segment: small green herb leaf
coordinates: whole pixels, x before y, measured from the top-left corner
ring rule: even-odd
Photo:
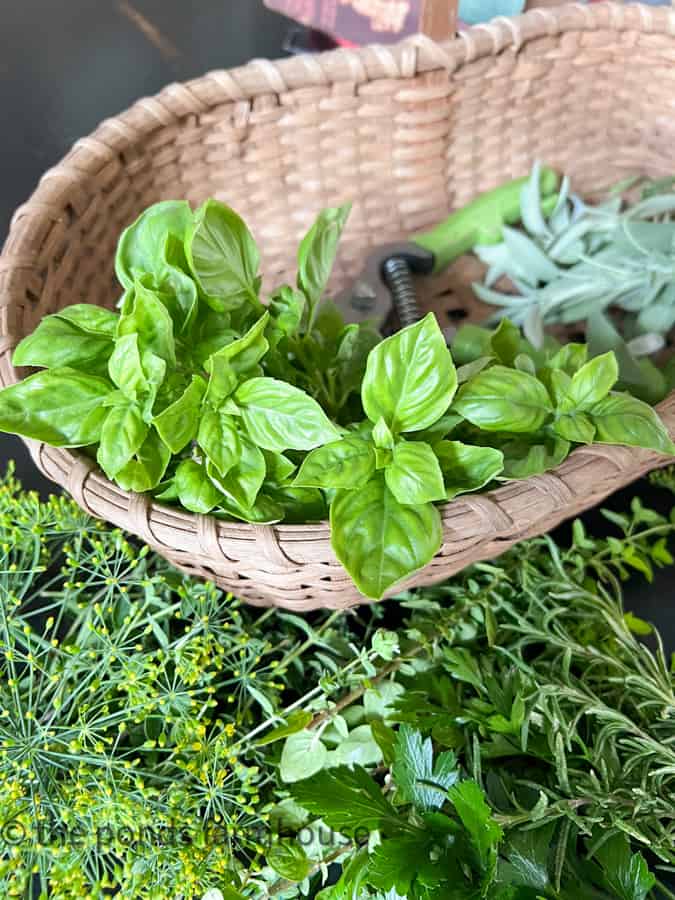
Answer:
[[[468,445],[458,441],[439,441],[433,448],[439,462],[445,483],[447,500],[451,500],[461,493],[477,491],[499,475],[503,471],[504,461],[503,453],[495,448]]]
[[[575,443],[589,444],[593,442],[597,428],[586,414],[580,413],[573,415],[563,415],[556,419],[552,426],[553,432],[559,437],[567,441]]]
[[[565,401],[561,407],[561,412],[567,412],[572,409],[577,409],[581,411],[588,411],[596,404],[606,397],[618,379],[618,366],[614,353],[610,351],[602,355],[595,357],[580,368],[573,376],[567,391]]]
[[[434,765],[432,742],[430,738],[422,739],[421,733],[406,725],[401,725],[396,738],[395,759],[392,772],[402,802],[412,803],[418,810],[440,809],[444,804],[447,794],[447,789],[457,782],[459,775],[456,756],[451,752],[441,753]]]
[[[447,411],[457,386],[456,371],[442,333],[434,316],[430,313],[419,322],[407,327],[378,344],[369,354],[362,390],[363,405],[369,419],[375,424],[381,417],[393,432],[419,431],[429,427]]]
[[[370,443],[355,436],[349,435],[338,441],[334,441],[314,450],[305,458],[294,481],[296,486],[342,489],[358,489],[366,483],[375,471],[375,453]]]
[[[320,739],[320,735],[315,731],[302,730],[294,733],[288,737],[283,747],[280,764],[280,775],[283,782],[292,783],[307,779],[322,769],[326,763],[328,754],[327,748]],[[312,813],[312,808],[304,803],[295,789],[292,795]]]
[[[126,491],[143,492],[155,488],[161,481],[166,471],[172,454],[163,442],[154,428],[150,428],[144,442],[130,461],[117,474],[114,480]]]
[[[518,433],[534,432],[540,428],[552,411],[550,399],[544,385],[532,375],[502,366],[494,366],[480,373],[460,388],[453,409],[473,424],[486,431],[504,431]]]
[[[0,394],[0,430],[47,443],[57,447],[77,447],[93,444],[100,440],[103,424],[109,410],[101,403],[112,391],[112,384],[106,379],[91,376],[69,368],[58,368],[39,372],[18,383],[5,388]]]
[[[645,403],[629,395],[612,393],[589,409],[589,415],[597,429],[596,441],[604,443],[617,444],[647,448],[663,454],[675,455],[675,448],[664,425],[654,410]]]
[[[283,285],[272,297],[269,304],[269,312],[270,318],[268,332],[274,334],[274,338],[269,338],[275,345],[283,337],[289,337],[297,332],[301,324],[305,307],[305,298],[304,294],[287,285]]]
[[[197,436],[197,442],[222,477],[226,476],[241,458],[241,444],[235,418],[207,406],[203,412]]]
[[[162,298],[170,312],[179,331],[187,330],[195,319],[197,305],[197,289],[192,279],[187,273],[188,268],[183,246],[185,236],[192,223],[193,215],[189,205],[184,201],[163,201],[155,204],[146,209],[136,221],[124,231],[119,240],[115,263],[117,277],[126,290],[131,290],[137,279],[150,276],[155,286],[164,292]]]
[[[362,767],[340,766],[324,770],[294,785],[291,792],[298,803],[314,815],[320,816],[327,825],[342,834],[348,835],[356,830],[375,830],[393,826],[398,827],[398,813],[383,795],[379,786]]]
[[[222,498],[221,494],[208,476],[204,466],[191,459],[181,461],[176,471],[175,484],[180,502],[187,509],[193,512],[204,514],[209,512],[219,504]]]
[[[309,725],[312,720],[312,713],[301,710],[294,710],[287,718],[285,724],[271,730],[262,738],[256,742],[256,746],[264,746],[289,736],[305,729]]]
[[[485,800],[484,793],[476,782],[471,780],[465,780],[450,788],[448,795],[477,852],[482,868],[487,868],[489,860],[502,836],[502,830],[492,817],[491,811]]]
[[[206,389],[206,384],[200,376],[194,375],[190,383],[181,396],[153,419],[153,423],[163,441],[174,454],[179,453],[195,438],[199,425],[202,400]]]
[[[301,882],[310,872],[312,864],[304,850],[300,845],[289,840],[284,840],[272,846],[267,854],[267,862],[272,869],[283,878],[296,882]]]
[[[190,268],[208,305],[216,311],[233,310],[248,302],[258,304],[258,278],[259,254],[252,236],[242,219],[229,207],[214,200],[209,200],[195,213],[194,221],[187,234],[185,247]]]
[[[176,366],[176,354],[172,320],[166,308],[155,293],[137,280],[132,290],[126,293],[117,331],[117,339],[137,333],[139,351],[148,350],[163,360],[172,368]]]
[[[604,879],[612,894],[620,900],[644,900],[656,883],[656,878],[649,870],[643,856],[639,853],[631,854],[629,843],[625,835],[617,834],[604,842],[596,852],[595,857],[601,865],[604,873]]]
[[[235,400],[241,406],[242,414],[247,430],[253,439],[261,448],[280,452],[287,449],[308,450],[337,439],[339,435],[335,427],[328,419],[318,403],[301,390],[279,380],[266,377],[257,377],[244,382],[235,392]]]
[[[444,499],[446,493],[441,470],[435,454],[430,445],[420,442],[408,442],[402,441],[394,445],[392,463],[385,469],[385,480],[387,486],[400,504],[423,504]]]
[[[207,465],[208,474],[221,491],[230,497],[243,510],[249,510],[254,506],[265,477],[266,469],[264,456],[258,446],[244,432],[238,432],[238,438],[240,451],[235,464],[224,477],[212,464]],[[267,518],[267,513],[263,513],[263,517]],[[252,521],[259,521],[256,517]]]
[[[97,455],[98,463],[109,478],[114,478],[117,474],[132,458],[142,445],[147,435],[149,427],[144,421],[138,407],[130,402],[110,409],[103,425]]]
[[[304,293],[312,307],[316,306],[323,296],[333,265],[341,234],[351,209],[351,205],[345,205],[337,208],[327,208],[320,213],[315,222],[301,242],[298,253],[298,286]]]
[[[378,600],[389,587],[428,563],[440,547],[442,534],[438,510],[431,504],[403,505],[398,502],[387,486],[382,473],[377,473],[362,489],[337,492],[330,509],[332,545],[336,554],[364,595]]]
[[[269,313],[265,312],[249,329],[243,336],[227,344],[216,354],[211,359],[214,363],[217,358],[228,362],[232,370],[238,377],[251,371],[262,359],[269,348],[269,344],[265,336],[265,330],[269,321]]]

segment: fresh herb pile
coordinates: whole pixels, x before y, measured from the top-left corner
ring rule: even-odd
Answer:
[[[382,628],[384,606],[315,615],[308,621],[280,612],[250,610],[208,585],[177,574],[161,559],[87,517],[68,499],[41,502],[9,479],[0,488],[0,882],[1,895],[33,900],[84,900],[114,893],[137,900],[294,897],[320,890],[330,861],[340,864],[340,884],[323,888],[322,898],[402,900],[460,897],[638,899],[674,896],[664,883],[675,866],[675,678],[651,626],[622,608],[620,581],[631,572],[651,578],[654,568],[674,564],[668,546],[675,524],[635,500],[628,514],[608,513],[615,536],[595,539],[577,522],[568,547],[543,538],[525,542],[492,565],[480,564],[441,587],[408,593],[387,608],[388,631]],[[672,473],[654,479],[673,488]]]
[[[0,392],[0,429],[59,446],[83,448],[94,455],[106,475],[127,491],[150,491],[162,502],[178,503],[188,510],[260,523],[317,521],[329,514],[334,551],[364,595],[376,598],[433,558],[443,541],[439,504],[500,479],[522,478],[559,464],[575,445],[594,441],[644,447],[671,455],[675,448],[657,414],[641,400],[614,389],[620,373],[612,351],[588,360],[585,345],[534,347],[506,320],[493,334],[464,330],[450,352],[432,314],[384,340],[367,325],[345,324],[337,308],[323,298],[348,208],[325,210],[299,246],[297,287],[285,285],[273,292],[267,306],[260,301],[259,253],[245,223],[230,209],[211,199],[194,213],[185,202],[162,202],[148,209],[120,238],[115,267],[124,290],[119,313],[80,303],[47,317],[15,349],[14,364],[44,369]]]
[[[618,357],[622,380],[629,391],[653,403],[663,398],[674,386],[672,366],[664,373],[648,358],[663,348],[675,321],[675,198],[673,177],[656,181],[633,178],[616,186],[612,197],[595,207],[570,194],[569,180],[564,178],[556,207],[549,213],[549,198],[540,192],[540,166],[535,165],[528,185],[521,193],[521,229],[504,226],[502,240],[493,245],[477,246],[473,250],[488,267],[484,284],[473,285],[478,297],[501,308],[501,314],[524,326],[529,337],[538,345],[543,335],[542,324],[583,322],[593,356],[612,349]],[[624,204],[621,193],[639,190],[642,198],[636,203]],[[496,291],[495,286],[504,275],[509,279],[510,292]]]

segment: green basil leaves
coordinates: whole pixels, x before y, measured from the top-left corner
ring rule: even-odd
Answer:
[[[323,211],[300,245],[296,286],[283,285],[261,302],[260,255],[250,232],[236,212],[212,199],[194,213],[185,202],[161,202],[148,209],[121,236],[114,265],[124,291],[118,313],[80,303],[47,317],[15,348],[14,364],[44,368],[0,393],[0,429],[60,447],[91,447],[103,472],[127,491],[152,491],[157,498],[194,512],[258,523],[319,521],[329,514],[334,552],[365,596],[378,599],[432,559],[442,544],[440,504],[504,479],[526,478],[559,464],[575,445],[597,441],[643,447],[673,455],[675,448],[657,414],[641,400],[616,391],[618,368],[613,351],[589,359],[586,345],[560,347],[549,339],[535,349],[507,319],[492,333],[473,324],[459,330],[451,353],[433,314],[384,340],[369,324],[345,324],[339,309],[325,296],[348,206]]]
[[[421,431],[436,422],[448,409],[457,387],[457,378],[454,364],[446,346],[445,339],[431,313],[418,323],[408,327],[382,342],[370,352],[362,388],[363,407],[369,419],[375,424],[381,417],[393,432]]]

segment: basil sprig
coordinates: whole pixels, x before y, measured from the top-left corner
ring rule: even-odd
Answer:
[[[80,303],[47,317],[16,347],[14,364],[43,368],[0,393],[0,429],[63,447],[81,447],[95,456],[104,473],[127,491],[151,491],[159,499],[197,513],[232,517],[255,523],[317,521],[329,513],[334,551],[364,595],[376,599],[431,560],[443,541],[439,504],[502,479],[528,477],[560,463],[575,445],[594,441],[632,445],[672,454],[675,448],[653,408],[628,394],[613,392],[619,372],[613,351],[589,360],[585,345],[560,347],[550,340],[537,350],[505,319],[494,333],[470,325],[460,330],[450,352],[433,314],[383,341],[370,325],[346,325],[338,309],[324,297],[348,207],[323,211],[299,246],[297,285],[282,285],[263,304],[258,250],[246,225],[234,211],[212,199],[195,212],[184,202],[156,203],[121,235],[115,270],[124,289],[117,313]]]

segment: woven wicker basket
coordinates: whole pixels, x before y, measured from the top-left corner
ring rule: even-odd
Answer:
[[[440,47],[422,36],[391,49],[375,47],[272,62],[256,61],[233,71],[218,71],[144,99],[79,142],[57,167],[46,173],[29,202],[16,211],[0,263],[0,382],[6,386],[22,375],[11,366],[11,348],[45,316],[71,303],[87,301],[112,306],[119,294],[111,266],[119,232],[149,204],[164,198],[185,197],[195,205],[210,195],[228,201],[249,221],[264,253],[263,269],[268,284],[293,278],[296,241],[321,207],[352,200],[354,207],[335,274],[335,288],[352,278],[369,247],[432,225],[479,192],[527,172],[536,157],[572,175],[577,190],[596,193],[629,173],[672,174],[675,170],[675,13],[662,9],[604,4],[535,10],[519,18],[479,27]],[[71,493],[84,509],[137,535],[181,568],[213,580],[252,603],[301,610],[347,607],[363,600],[331,551],[328,524],[252,526],[187,513],[120,490],[79,454],[28,442],[39,469]],[[651,452],[593,445],[577,450],[556,471],[479,495],[462,497],[442,508],[444,544],[433,562],[406,582],[406,586],[435,583],[474,561],[493,557],[522,539],[545,531],[665,461]],[[444,323],[461,317],[482,318],[485,313],[467,288],[475,264],[465,259],[425,287],[423,306],[434,309]],[[659,408],[675,435],[675,395]]]

